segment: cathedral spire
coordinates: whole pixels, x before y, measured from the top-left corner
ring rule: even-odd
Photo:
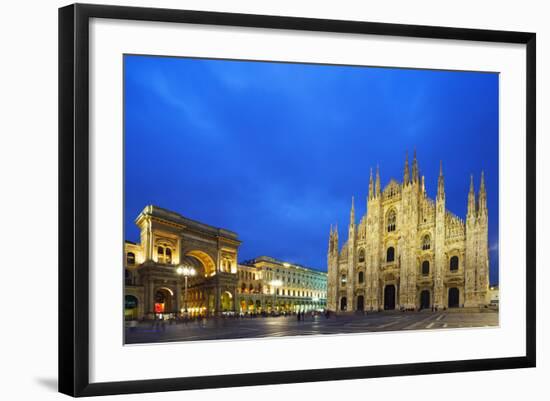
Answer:
[[[328,248],[330,254],[333,250],[333,241],[334,237],[333,232],[333,227],[331,223],[330,227],[329,240]]]
[[[355,225],[355,217],[354,200],[354,196],[352,196],[351,206],[350,215],[350,226]]]
[[[468,205],[467,216],[474,216],[476,211],[475,199],[474,182],[473,175],[471,175],[470,180],[470,188],[468,196]]]
[[[440,170],[438,180],[438,184],[437,199],[443,199],[445,198],[444,181],[443,170],[442,166],[442,162],[440,159]]]
[[[409,184],[410,178],[409,169],[408,156],[408,152],[406,152],[406,156],[404,169],[403,178],[403,185],[405,186]]]
[[[412,173],[412,181],[414,182],[418,182],[419,180],[419,172],[417,160],[416,155],[416,148],[415,146],[413,158]]]
[[[376,175],[375,193],[376,198],[380,196],[381,187],[380,189],[380,180],[379,167],[377,164]]]
[[[373,177],[372,168],[371,166],[370,172],[369,187],[369,191],[368,195],[369,199],[372,199],[374,196],[373,189]]]
[[[487,208],[486,196],[485,181],[484,176],[484,172],[482,169],[481,176],[480,188],[479,192],[478,209],[480,213],[485,212]]]

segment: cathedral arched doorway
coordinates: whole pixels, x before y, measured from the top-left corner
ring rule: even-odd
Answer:
[[[361,295],[357,297],[357,303],[356,310],[359,311],[363,311],[364,309],[364,297],[365,296]]]
[[[454,308],[459,307],[459,292],[458,288],[454,287],[449,289],[448,298],[448,307],[450,308]]]
[[[430,308],[430,291],[426,290],[423,290],[420,295],[420,309],[426,309]]]
[[[346,297],[342,297],[341,299],[340,306],[340,310],[342,311],[346,311],[347,307],[347,299]]]
[[[384,309],[387,310],[394,310],[395,308],[395,296],[396,292],[395,285],[386,285],[384,289]]]

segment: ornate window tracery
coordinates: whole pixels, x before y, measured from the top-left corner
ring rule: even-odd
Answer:
[[[365,251],[364,249],[360,249],[358,259],[359,262],[361,263],[365,261]]]
[[[392,232],[396,230],[396,214],[395,210],[392,209],[388,214],[387,219],[387,230],[388,232]]]
[[[422,240],[422,250],[429,250],[431,247],[431,240],[429,235],[425,235]]]

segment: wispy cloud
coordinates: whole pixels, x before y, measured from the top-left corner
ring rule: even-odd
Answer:
[[[154,75],[152,81],[152,87],[156,94],[164,100],[168,104],[181,111],[186,118],[198,128],[212,133],[216,133],[216,125],[214,121],[214,115],[210,112],[206,106],[205,101],[198,96],[194,95],[192,90],[185,90],[177,91],[170,85],[166,77],[161,73],[157,71]]]

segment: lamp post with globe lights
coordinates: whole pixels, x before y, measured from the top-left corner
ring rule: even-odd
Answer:
[[[176,269],[176,273],[179,275],[184,277],[184,309],[186,317],[187,317],[188,308],[187,307],[187,294],[188,282],[188,278],[196,275],[196,271],[193,267],[187,266],[181,265],[183,266],[178,266]]]

